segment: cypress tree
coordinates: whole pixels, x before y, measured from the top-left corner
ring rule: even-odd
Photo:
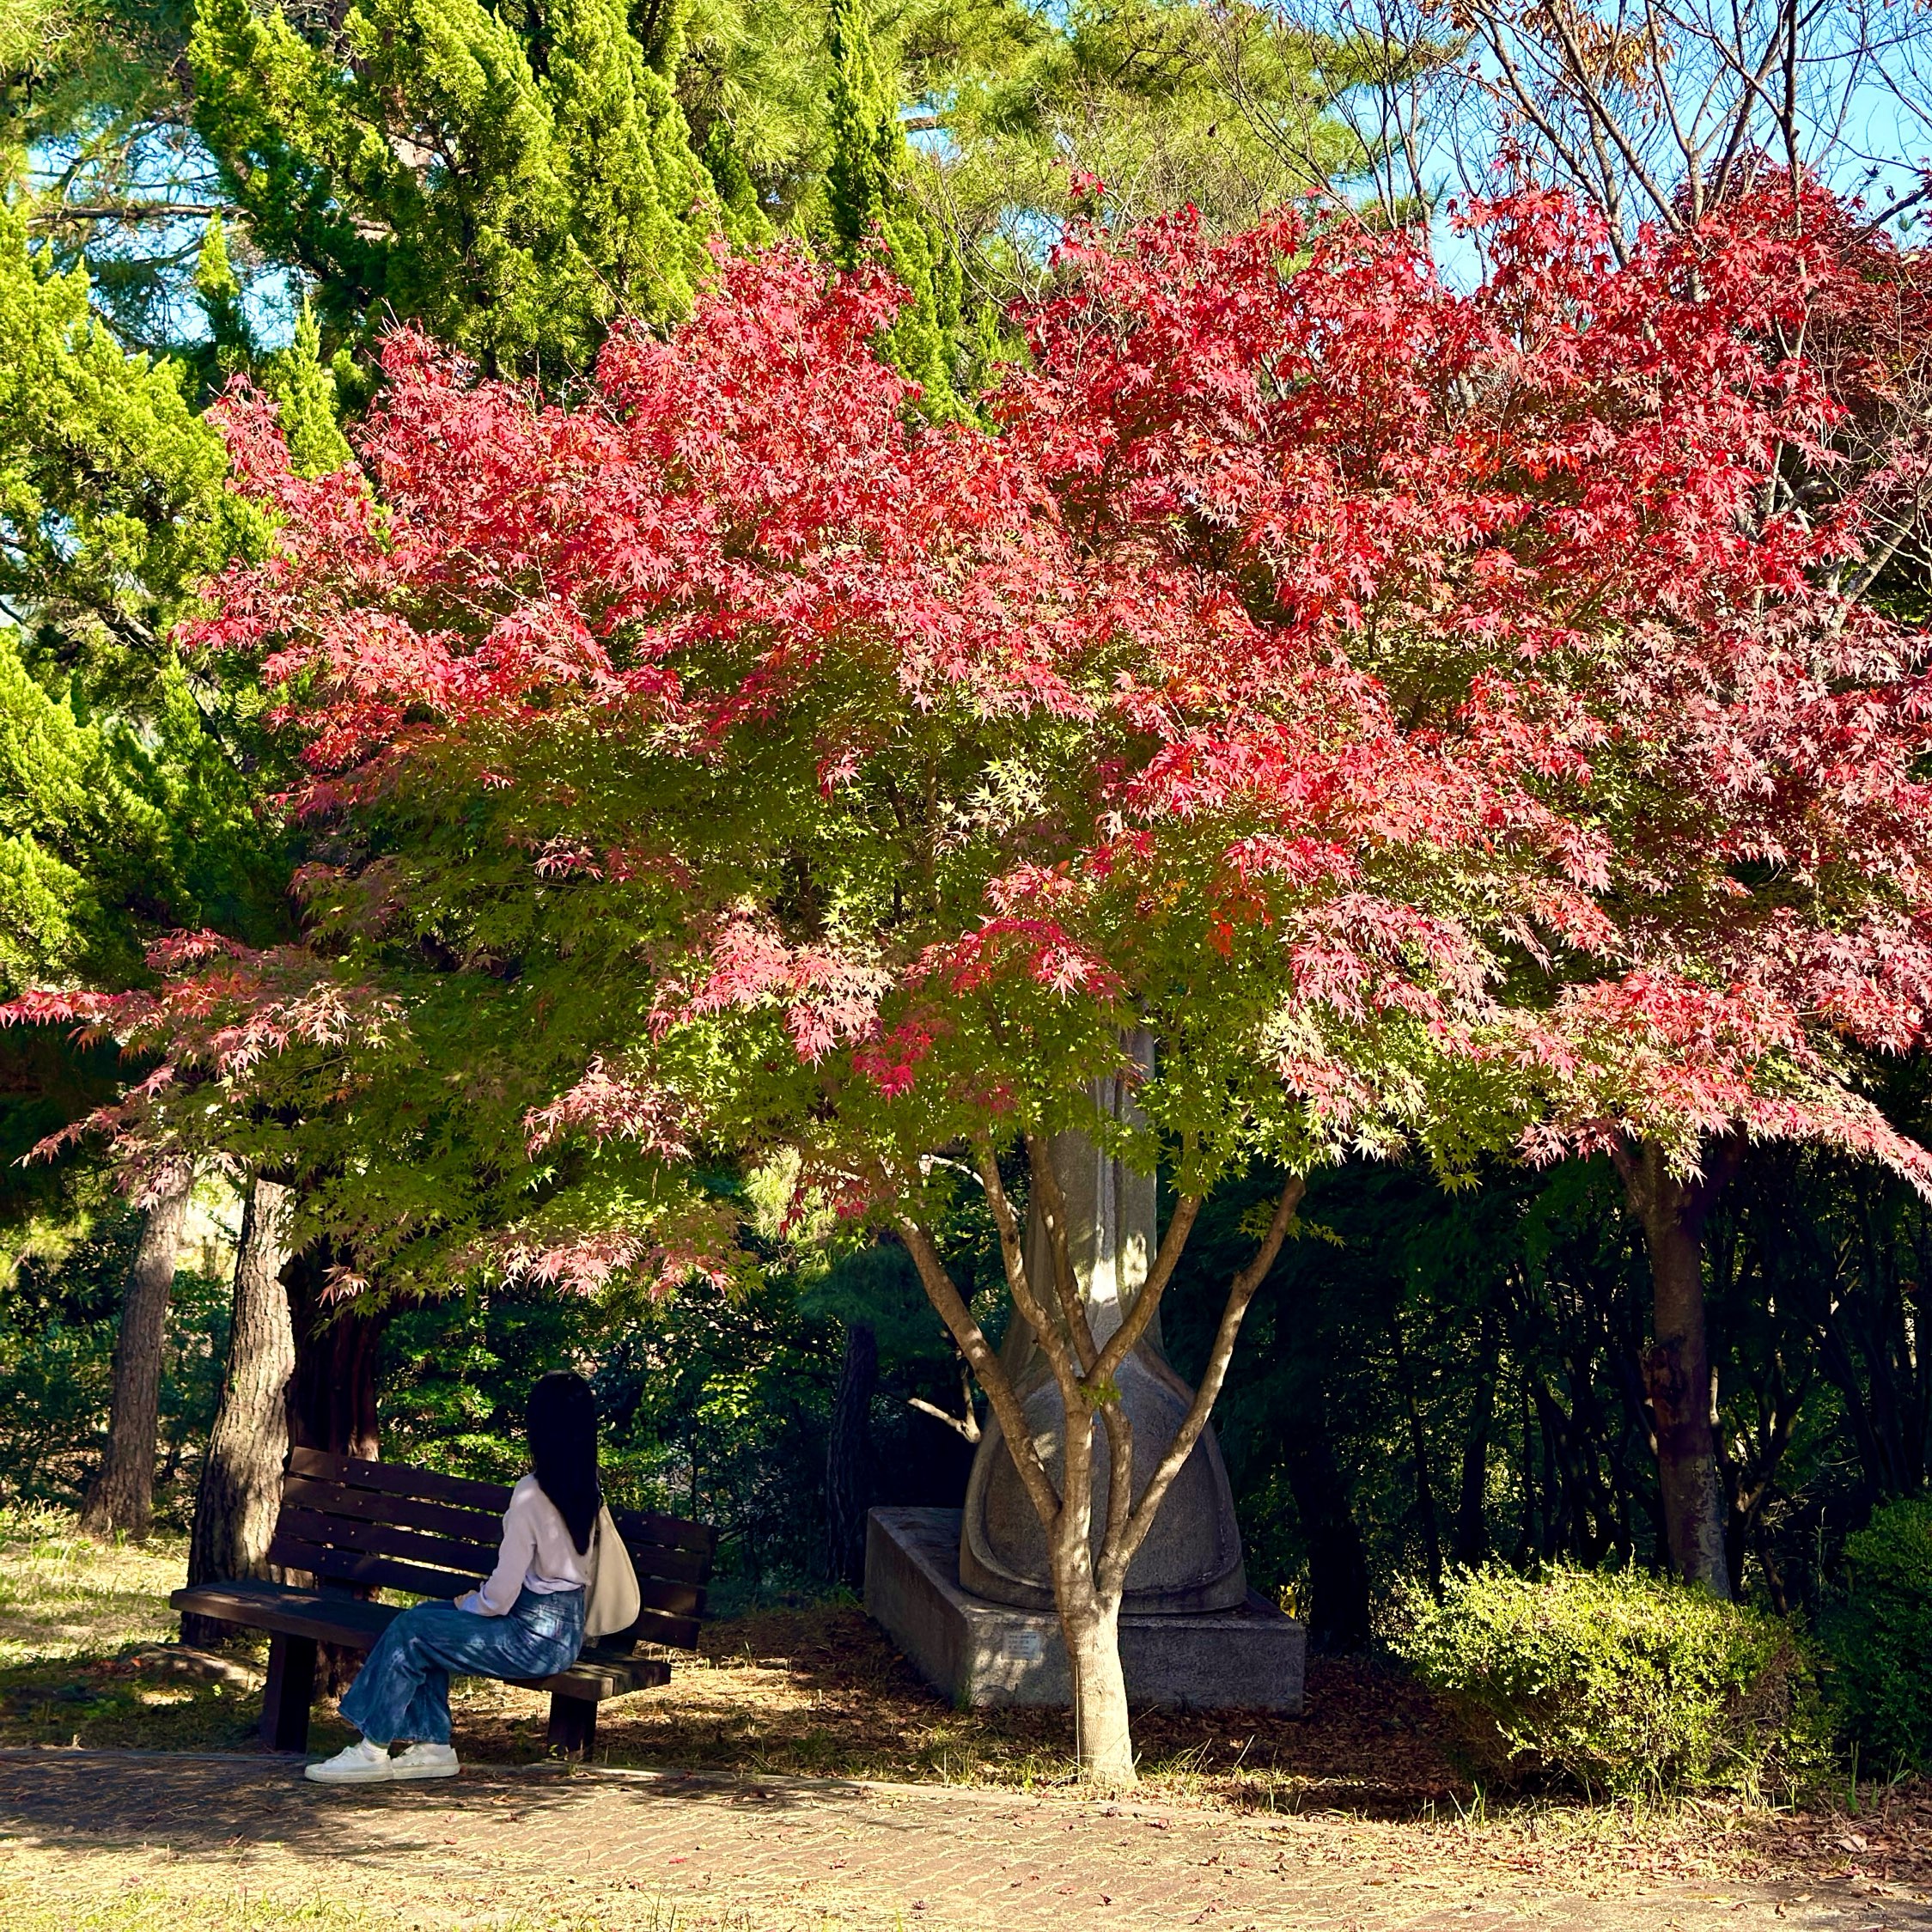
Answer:
[[[734,242],[747,248],[766,245],[775,235],[774,227],[760,205],[755,185],[741,155],[732,128],[722,114],[711,118],[699,154],[712,180],[726,235]]]
[[[954,336],[960,320],[960,269],[936,223],[922,211],[905,188],[909,158],[895,95],[881,82],[863,0],[832,0],[830,16],[832,155],[826,175],[828,216],[838,259],[850,266],[879,247],[911,297],[885,336],[884,350],[907,377],[921,385],[924,409],[935,417],[957,414],[960,407],[951,380]]]
[[[311,302],[304,301],[291,346],[269,358],[264,369],[264,386],[278,401],[280,424],[296,472],[312,478],[332,473],[350,460],[351,450],[339,427],[336,376],[321,358],[320,332]]]
[[[253,350],[252,335],[242,305],[242,292],[229,256],[223,218],[218,211],[210,216],[198,254],[193,284],[198,302],[208,325],[211,344],[225,371],[239,366]]]
[[[659,322],[685,312],[706,260],[703,240],[718,218],[710,177],[694,155],[669,76],[631,34],[623,0],[536,0],[496,12],[472,0],[355,0],[338,32],[321,23],[303,33],[278,9],[258,9],[247,0],[203,0],[191,43],[197,125],[262,252],[314,277],[320,321],[332,333],[350,336],[394,316],[417,320],[492,368],[559,371],[587,363],[610,321],[625,312]]]
[[[9,615],[63,677],[88,668],[103,649],[135,658],[119,681],[150,674],[166,654],[161,643],[168,625],[201,576],[262,534],[260,514],[223,490],[228,459],[218,436],[191,412],[175,365],[128,354],[91,312],[86,271],[51,272],[28,251],[24,216],[0,209],[0,614]]]

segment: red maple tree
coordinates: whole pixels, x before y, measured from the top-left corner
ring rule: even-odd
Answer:
[[[1911,1044],[1932,990],[1924,641],[1876,605],[1923,482],[1898,395],[1924,339],[1916,269],[1832,204],[1783,186],[1616,265],[1590,220],[1559,197],[1529,193],[1472,213],[1491,267],[1472,294],[1446,288],[1415,240],[1281,219],[1217,242],[1186,217],[1071,237],[985,424],[925,425],[871,347],[899,296],[880,276],[826,279],[795,252],[725,262],[691,320],[666,339],[619,336],[580,403],[548,406],[400,336],[358,469],[311,483],[289,473],[268,407],[240,399],[228,421],[241,472],[283,519],[277,554],[222,579],[201,644],[258,653],[314,774],[300,808],[332,823],[341,862],[314,875],[313,955],[359,986],[473,985],[493,1015],[491,1049],[584,1070],[526,1117],[534,1157],[593,1148],[503,1240],[567,1279],[698,1254],[703,1222],[668,1220],[698,1151],[768,1161],[808,1200],[894,1227],[987,1393],[1047,1533],[1089,1770],[1128,1783],[1133,1765],[1115,1631],[1128,1566],[1206,1421],[1242,1322],[1318,1164],[1418,1147],[1456,1178],[1485,1152],[1612,1154],[1645,1220],[1659,1291],[1651,1386],[1674,1560],[1722,1588],[1693,1202],[1719,1147],[1741,1137],[1809,1137],[1872,1155],[1931,1185],[1932,1165],[1856,1092],[1838,1043]],[[1192,1413],[1167,1453],[1138,1466],[1112,1374],[1147,1329],[1209,1188],[1258,1160],[1284,1176],[1273,1217],[1232,1287]],[[1098,1342],[1075,1292],[1048,1141],[1075,1127],[1172,1181],[1175,1206],[1127,1325]],[[1047,1349],[1067,1425],[1045,1460],[929,1232],[944,1195],[985,1189],[1015,1307]],[[65,1003],[120,1033],[235,1039],[249,1002],[234,964],[211,990],[192,972],[137,1002]],[[1034,1280],[999,1155],[1024,1147],[1052,1278]],[[1137,1088],[1130,1118],[1099,1108],[1092,1082],[1124,1073]],[[1092,1511],[1095,1457],[1112,1475],[1104,1523]],[[1155,1043],[1150,1073],[1122,1044],[1142,1030]]]

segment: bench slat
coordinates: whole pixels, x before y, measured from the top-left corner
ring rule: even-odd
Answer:
[[[497,1553],[495,1542],[487,1549],[391,1525],[357,1521],[319,1509],[284,1505],[276,1525],[276,1538],[328,1545],[365,1553],[394,1557],[455,1572],[467,1572],[478,1580],[494,1569]]]
[[[663,1612],[680,1617],[701,1618],[704,1612],[706,1594],[703,1588],[688,1584],[666,1582],[640,1575],[637,1578],[642,1606],[646,1610]]]
[[[409,1465],[380,1463],[334,1455],[312,1448],[295,1447],[289,1452],[289,1473],[342,1483],[347,1486],[480,1509],[500,1516],[508,1506],[509,1490],[503,1485],[448,1476]]]
[[[436,1550],[408,1550],[387,1544],[361,1544],[346,1535],[317,1536],[314,1522],[277,1526],[308,1540],[323,1540],[398,1555],[417,1554],[457,1566],[472,1562],[479,1575],[492,1569],[501,1535],[500,1515],[350,1488],[337,1483],[290,1474],[283,1480],[283,1518],[290,1517],[292,1504],[306,1514],[445,1534],[455,1541]],[[635,1513],[613,1513],[639,1575],[673,1584],[704,1584],[711,1569],[710,1555],[639,1540],[628,1532]],[[687,1601],[666,1600],[661,1607],[682,1610],[692,1607]]]
[[[208,1616],[276,1634],[308,1636],[358,1649],[369,1649],[399,1611],[396,1606],[266,1582],[243,1582],[199,1584],[174,1592],[168,1601],[178,1611]]]
[[[472,1509],[349,1487],[339,1483],[290,1474],[284,1478],[281,1498],[284,1507],[292,1503],[333,1515],[413,1528],[448,1536],[493,1551],[501,1539],[501,1513]]]
[[[494,1568],[496,1553],[405,1530],[336,1518],[315,1510],[284,1507],[277,1526],[270,1559],[313,1572],[364,1582],[382,1581],[359,1567],[352,1573],[328,1564],[315,1551],[344,1551],[356,1557],[397,1558],[436,1566],[436,1575],[454,1574],[465,1577],[464,1589],[472,1588]],[[680,1619],[703,1618],[706,1592],[699,1586],[639,1575],[637,1580],[642,1607]],[[460,1594],[462,1591],[428,1590],[399,1577],[392,1580],[394,1587],[428,1594]],[[308,1552],[300,1562],[279,1552],[299,1546]]]
[[[655,1545],[642,1544],[625,1533],[623,1538],[639,1579],[649,1577],[663,1582],[703,1585],[708,1582],[712,1567],[710,1555]]]
[[[296,1447],[289,1453],[289,1475],[330,1482],[351,1489],[478,1510],[499,1517],[508,1507],[510,1491],[507,1486],[451,1477],[406,1465],[390,1465],[339,1456],[309,1448]],[[660,1514],[613,1508],[613,1516],[636,1561],[653,1545],[709,1559],[714,1557],[718,1532],[711,1526]],[[683,1567],[674,1573],[682,1580]]]
[[[477,1573],[455,1574],[422,1567],[388,1557],[335,1548],[277,1534],[269,1545],[265,1559],[271,1563],[366,1587],[393,1588],[420,1595],[453,1599],[477,1587]]]
[[[690,1650],[697,1648],[702,1624],[698,1617],[670,1615],[648,1607],[643,1611],[637,1624],[615,1641],[631,1639]]]
[[[660,1659],[636,1658],[588,1650],[568,1671],[541,1679],[508,1679],[524,1687],[548,1691],[566,1696],[598,1701],[669,1683],[671,1673],[670,1664]]]
[[[612,1514],[628,1545],[659,1545],[666,1548],[692,1552],[709,1559],[714,1555],[719,1533],[714,1527],[680,1518],[613,1508]]]

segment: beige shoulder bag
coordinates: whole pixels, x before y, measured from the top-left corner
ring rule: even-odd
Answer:
[[[641,1593],[630,1555],[606,1505],[600,1508],[592,1548],[594,1569],[588,1596],[585,1631],[587,1641],[613,1635],[630,1629],[637,1622],[641,1608]]]

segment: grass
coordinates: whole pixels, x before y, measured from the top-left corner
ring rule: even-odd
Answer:
[[[143,1885],[104,1900],[79,1903],[66,1896],[56,1903],[37,1903],[29,1898],[1,1896],[7,1902],[9,1932],[184,1932],[191,1925],[198,1932],[390,1932],[405,1923],[319,1897],[307,1902],[284,1903],[238,1892],[229,1895],[193,1888],[168,1888]]]
[[[445,1908],[371,1907],[324,1892],[276,1892],[259,1884],[210,1884],[205,1870],[190,1869],[170,1875],[117,1879],[110,1869],[75,1871],[76,1861],[64,1860],[60,1869],[11,1874],[0,1864],[0,1907],[8,1932],[428,1932],[453,1925]],[[778,1932],[730,1909],[712,1911],[686,1902],[656,1898],[627,1905],[620,1920],[598,1914],[482,1909],[460,1919],[466,1932]],[[844,1932],[839,1923],[814,1917],[796,1926],[795,1932]],[[106,1867],[108,1862],[98,1857],[81,1862],[83,1867]]]
[[[72,1515],[46,1504],[0,1508],[0,1671],[27,1664],[97,1657],[139,1643],[162,1642],[172,1634],[174,1620],[165,1602],[168,1591],[178,1587],[184,1573],[186,1546],[183,1538],[156,1538],[146,1545],[107,1548],[77,1533]]]
[[[517,1898],[501,1884],[399,1883],[349,1871],[318,1886],[311,1864],[305,1877],[256,1865],[244,1874],[219,1857],[187,1860],[136,1846],[62,1851],[0,1844],[0,1922],[9,1932],[856,1932],[849,1921],[810,1909],[753,1917],[741,1908],[654,1893],[630,1894],[613,1908],[588,1911]]]
[[[230,1748],[251,1736],[255,1716],[249,1690],[234,1684],[197,1682],[142,1655],[177,1636],[177,1620],[166,1599],[185,1576],[186,1539],[158,1536],[144,1545],[103,1545],[76,1533],[72,1515],[46,1505],[0,1508],[0,1743],[185,1749]],[[236,1661],[245,1666],[259,1658],[260,1646],[237,1645]]]

